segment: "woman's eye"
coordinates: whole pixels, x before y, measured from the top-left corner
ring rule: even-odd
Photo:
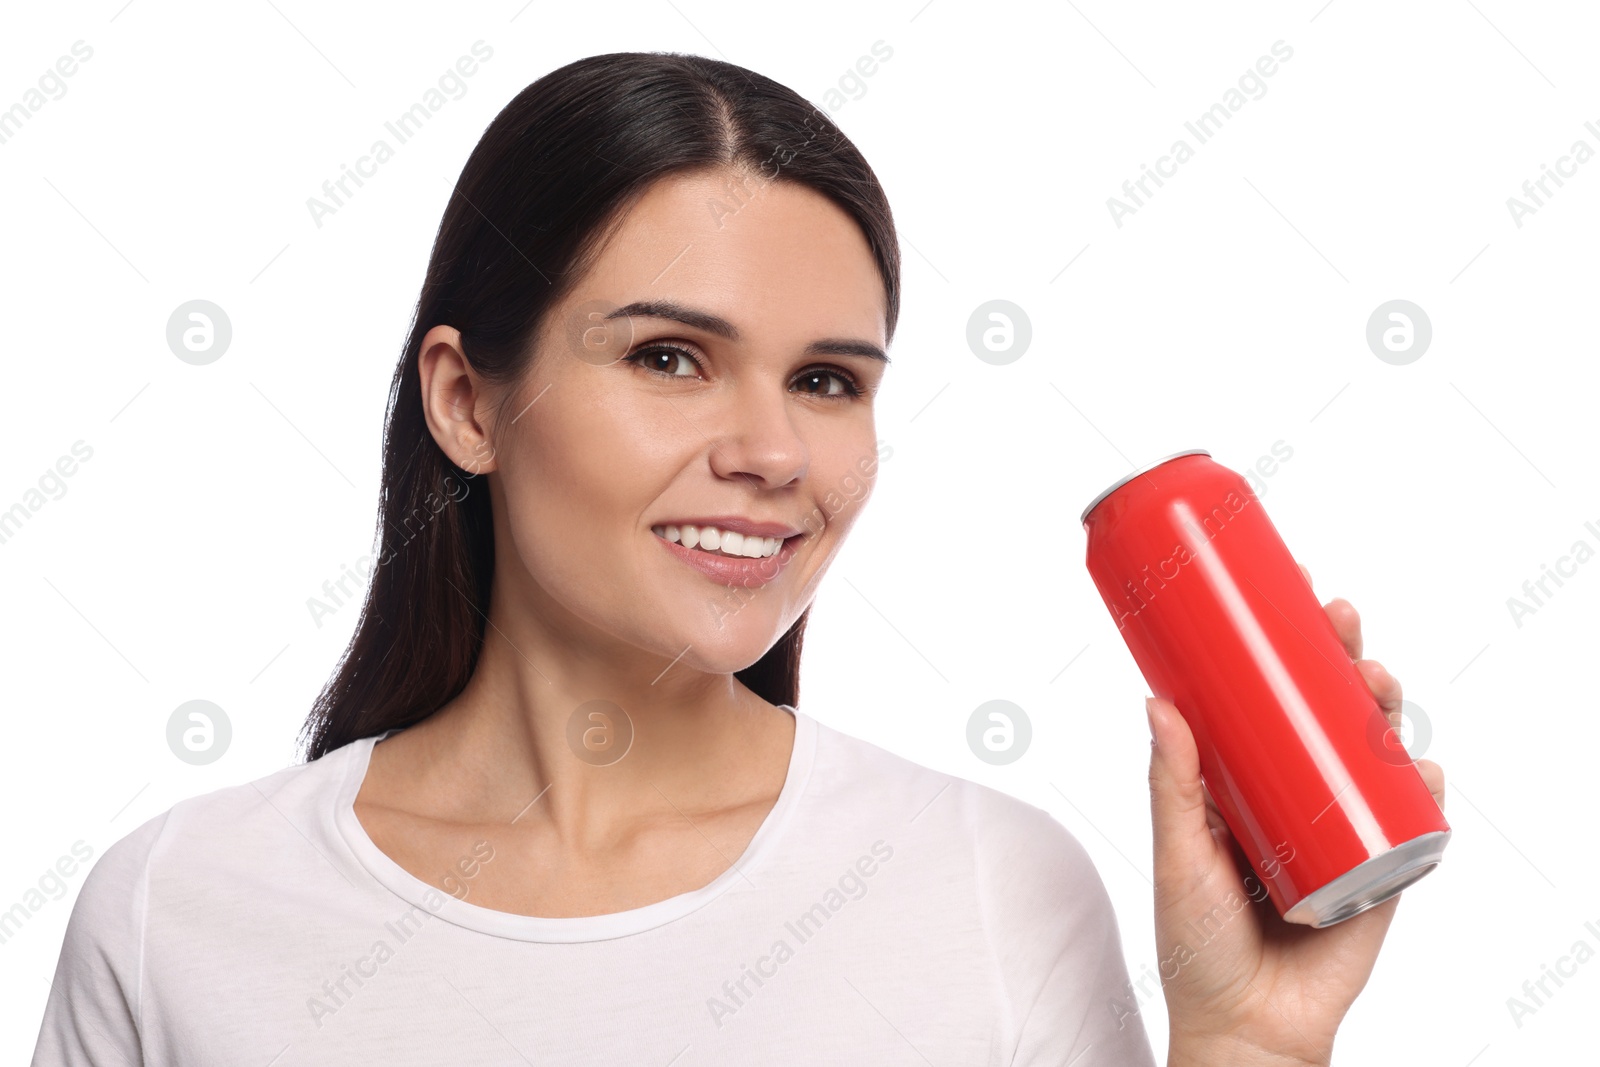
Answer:
[[[668,345],[651,345],[628,355],[626,359],[659,374],[671,377],[697,376],[698,364],[693,355],[684,349]],[[692,368],[686,373],[679,373],[671,368],[685,366]]]
[[[666,377],[698,377],[701,369],[698,359],[687,349],[668,344],[649,344],[628,355],[624,360],[644,368],[654,374]],[[863,390],[847,372],[834,367],[814,367],[801,372],[794,380],[794,389],[807,395],[844,400],[863,396]]]
[[[852,378],[841,371],[819,367],[803,371],[795,380],[801,391],[810,395],[847,398],[860,396],[862,391]]]

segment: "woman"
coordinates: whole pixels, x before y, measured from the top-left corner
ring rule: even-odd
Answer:
[[[70,923],[35,1064],[586,1063],[884,1063],[1141,1065],[1153,1062],[1106,891],[1081,845],[1047,813],[996,791],[929,770],[821,724],[796,708],[800,640],[816,589],[868,497],[878,461],[872,409],[899,310],[899,261],[890,209],[870,167],[834,125],[787,88],[731,64],[691,56],[623,53],[576,61],[527,87],[484,132],[448,204],[390,400],[378,564],[350,650],[307,721],[308,763],[178,804],[111,847],[87,878]],[[1168,977],[1171,1064],[1326,1064],[1336,1026],[1367,977],[1396,905],[1393,900],[1328,932],[1289,927],[1253,904]],[[1158,947],[1167,959],[1192,918],[1246,892],[1229,840],[1203,794],[1192,736],[1170,703],[1150,701]],[[1353,657],[1361,655],[1355,611],[1340,600],[1327,606]],[[1401,689],[1376,663],[1360,664],[1375,694],[1397,711]]]

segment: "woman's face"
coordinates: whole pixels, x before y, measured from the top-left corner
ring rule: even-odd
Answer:
[[[872,401],[886,367],[884,285],[861,230],[845,212],[808,188],[710,169],[660,181],[628,212],[575,292],[547,318],[529,376],[505,402],[493,433],[498,577],[513,583],[509,596],[558,632],[625,643],[703,671],[728,674],[754,663],[802,613],[872,490],[878,461]]]

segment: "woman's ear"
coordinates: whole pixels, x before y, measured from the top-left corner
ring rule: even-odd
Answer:
[[[423,410],[431,434],[445,455],[457,466],[474,476],[496,470],[492,425],[487,425],[484,416],[490,407],[483,383],[472,369],[463,352],[459,330],[449,326],[435,325],[423,338],[418,356]]]

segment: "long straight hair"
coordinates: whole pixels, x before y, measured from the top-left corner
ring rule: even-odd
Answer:
[[[421,721],[462,691],[472,674],[484,640],[495,558],[488,486],[444,456],[425,423],[418,362],[422,338],[436,324],[457,328],[467,360],[486,382],[514,383],[529,369],[541,324],[590,266],[603,238],[652,184],[668,175],[707,167],[737,167],[769,179],[809,187],[839,206],[860,225],[881,274],[886,296],[886,333],[892,339],[899,311],[900,255],[888,199],[867,161],[824,112],[770,78],[733,64],[686,54],[622,52],[584,58],[547,74],[521,91],[489,125],[467,161],[441,219],[406,346],[392,380],[386,419],[376,558],[355,632],[337,668],[315,701],[300,735],[308,761],[353,741]],[[797,706],[801,644],[809,608],[761,658],[735,676],[768,703]]]

